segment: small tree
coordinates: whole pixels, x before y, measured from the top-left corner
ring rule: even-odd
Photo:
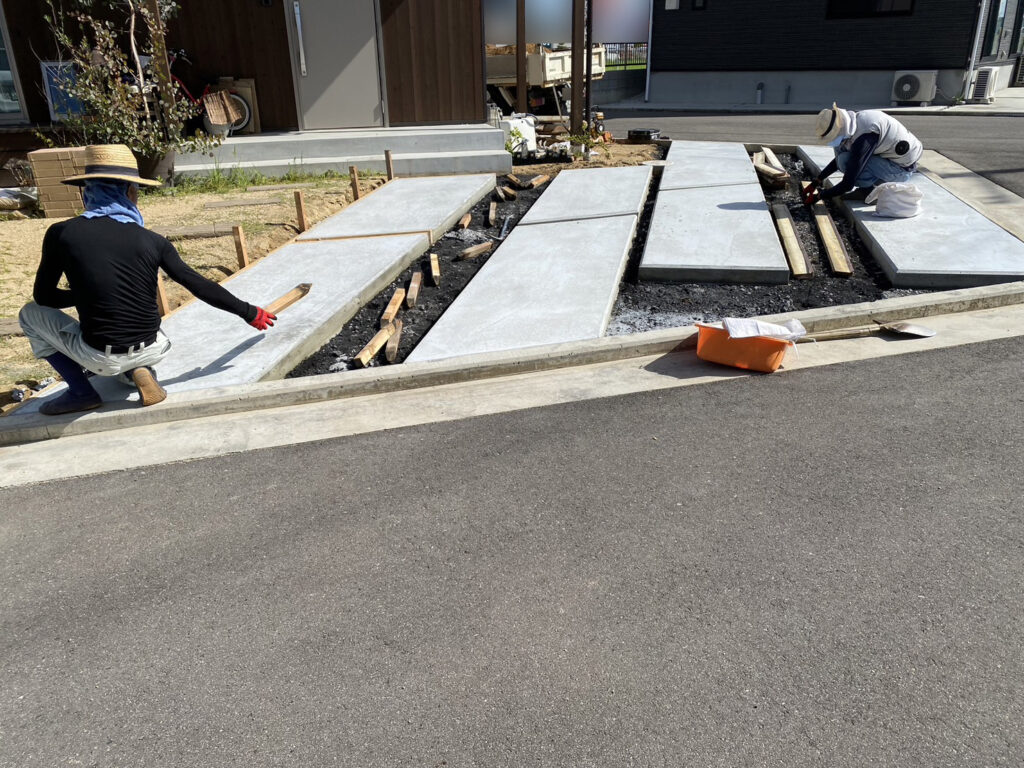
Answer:
[[[141,0],[70,0],[68,8],[59,0],[47,0],[49,11],[45,18],[51,28],[61,60],[72,63],[74,74],[58,84],[65,94],[81,105],[81,113],[65,117],[54,138],[43,136],[48,144],[77,145],[119,143],[128,146],[140,160],[140,171],[154,165],[171,151],[202,151],[218,144],[221,139],[198,131],[189,137],[184,134],[184,125],[202,111],[188,100],[171,98],[173,83],[167,82],[160,67],[144,68],[141,58],[155,55],[158,40],[162,49],[163,33],[162,22],[178,10],[175,0],[159,0],[159,16],[154,16]]]

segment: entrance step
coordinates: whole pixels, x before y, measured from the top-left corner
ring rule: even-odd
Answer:
[[[842,199],[840,203],[856,226],[858,232],[895,287],[944,289],[965,288],[1024,279],[1024,243],[923,174],[917,172],[911,180],[923,193],[921,215],[907,219],[882,218],[874,215],[875,207],[861,200]],[[831,148],[818,146],[798,147],[798,155],[813,173],[818,173],[835,157]],[[838,181],[842,174],[833,174],[833,180]]]
[[[400,176],[482,172],[504,173],[511,170],[511,155],[504,150],[504,132],[488,125],[452,126],[298,132],[232,137],[210,152],[186,154],[176,158],[175,172],[185,175],[207,175],[218,170],[224,172],[237,168],[257,170],[268,176],[280,176],[292,172],[321,173],[332,170],[347,174],[349,165],[357,165],[360,170],[385,171],[384,151],[392,150],[395,173]]]
[[[492,173],[460,176],[398,178],[359,200],[300,235],[297,239],[303,241],[375,236],[402,233],[426,233],[432,243],[453,226],[465,212],[495,188],[495,177]]]

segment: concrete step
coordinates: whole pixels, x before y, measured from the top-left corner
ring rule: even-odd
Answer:
[[[363,130],[309,131],[230,137],[219,146],[207,153],[183,155],[177,159],[179,165],[188,166],[218,162],[222,165],[243,164],[272,161],[295,162],[305,159],[340,157],[383,156],[384,150],[389,149],[395,154],[415,154],[477,150],[504,150],[504,135],[503,130],[484,124],[479,125],[398,128]]]
[[[249,161],[216,161],[206,158],[206,162],[175,162],[175,172],[180,175],[205,176],[217,171],[225,172],[235,168],[244,168],[259,172],[269,177],[278,177],[297,172],[313,174],[321,174],[330,171],[347,174],[351,165],[356,165],[360,170],[383,173],[386,169],[383,154],[373,155],[344,155],[324,157],[301,157],[291,160],[269,159]],[[477,173],[492,173],[499,174],[512,172],[512,156],[503,149],[497,150],[475,150],[393,154],[393,165],[396,176],[424,176]]]

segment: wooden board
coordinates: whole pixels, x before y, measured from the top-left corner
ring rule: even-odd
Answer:
[[[824,202],[819,200],[811,206],[811,211],[831,269],[835,275],[848,276],[852,275],[853,271],[849,256],[839,236],[834,223]],[[805,192],[809,182],[804,182],[801,187]]]
[[[418,300],[418,296],[422,283],[423,274],[419,270],[412,275],[406,295],[405,302],[407,308],[413,308],[416,304]]]
[[[518,194],[515,190],[508,186],[504,186],[500,188],[505,197],[509,199],[515,200]]]
[[[472,220],[472,216],[471,213],[467,213],[458,221],[458,227],[463,230],[468,228]]]
[[[487,220],[488,221],[488,225],[492,227],[496,225],[497,213],[497,202],[491,202],[489,208]]]
[[[204,209],[215,209],[235,207],[281,205],[283,204],[281,200],[259,199],[255,200],[237,199],[228,199],[230,200],[215,201],[209,202],[204,205]]]
[[[385,358],[388,363],[394,363],[398,353],[403,325],[403,321],[399,319],[394,322],[395,329],[394,334],[387,340],[385,351]]]
[[[516,187],[525,188],[524,181],[520,177],[515,174],[508,174],[507,177],[510,183]]]
[[[390,323],[375,334],[375,335],[357,355],[355,360],[360,367],[366,367],[380,351],[395,332],[396,328],[395,323]]]
[[[246,240],[242,227],[240,225],[233,227],[233,233],[239,270],[249,266],[249,260]]]
[[[812,275],[813,269],[797,237],[792,216],[786,205],[782,204],[776,204],[771,207],[783,246],[794,278],[799,279],[809,279]]]
[[[382,315],[380,322],[380,327],[383,328],[390,323],[395,320],[406,296],[406,292],[404,288],[397,288],[393,294],[389,302]]]
[[[458,258],[462,260],[469,260],[488,252],[493,249],[494,243],[492,242],[487,242],[465,249],[460,253]]]
[[[494,191],[496,195],[500,201],[505,201],[508,199],[502,188],[503,187],[495,187]]]
[[[303,190],[299,189],[294,192],[294,200],[296,211],[297,227],[300,233],[305,232],[308,228],[308,221],[305,209],[304,200],[304,195]]]
[[[786,169],[777,156],[769,147],[762,147],[761,152],[764,158],[764,163],[773,168],[784,173],[787,173]]]
[[[440,286],[441,278],[441,274],[438,255],[435,253],[430,253],[430,265],[432,282],[433,282],[435,286]]]
[[[757,172],[761,174],[770,180],[777,181],[788,179],[788,174],[784,171],[780,171],[766,164],[755,162],[754,166]]]
[[[534,177],[529,181],[527,186],[532,189],[536,189],[550,181],[550,175],[543,174]]]
[[[180,228],[163,229],[152,230],[170,240],[196,238],[213,238],[233,235],[233,228],[239,225],[235,223],[213,223]]]
[[[268,304],[264,309],[271,314],[277,315],[308,294],[312,286],[312,283],[301,283],[285,294]]]

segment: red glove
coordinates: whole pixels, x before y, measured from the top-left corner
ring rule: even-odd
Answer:
[[[809,183],[803,192],[803,202],[807,205],[811,205],[821,199],[820,190],[820,182],[815,179]]]
[[[261,307],[257,307],[257,315],[255,319],[249,323],[252,326],[258,330],[264,331],[273,326],[277,316],[268,312]]]

